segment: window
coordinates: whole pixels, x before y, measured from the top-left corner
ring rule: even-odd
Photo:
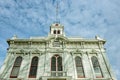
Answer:
[[[78,55],[75,59],[76,67],[77,73],[77,77],[80,78],[84,78],[85,77],[83,67],[82,60]]]
[[[30,71],[29,74],[29,78],[36,78],[37,71],[38,63],[38,57],[33,57],[31,63]]]
[[[102,78],[103,77],[100,66],[98,60],[94,55],[92,58],[91,58],[94,70],[96,78]]]
[[[17,57],[14,63],[11,73],[10,78],[17,78],[19,73],[20,68],[22,60],[22,57],[18,56],[20,57]]]
[[[58,26],[58,24],[55,24],[55,26]]]
[[[57,33],[60,34],[60,30],[58,30]]]
[[[62,73],[61,73],[57,72],[59,73],[55,72],[54,71],[62,71],[63,70],[62,67],[62,57],[58,56],[60,55],[56,55],[52,57],[51,60],[51,71],[53,71],[52,73],[50,74],[53,76],[62,76]]]
[[[56,34],[56,30],[54,30],[53,33]]]

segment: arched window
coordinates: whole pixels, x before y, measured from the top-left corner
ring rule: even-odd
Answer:
[[[77,77],[80,78],[84,78],[85,76],[83,67],[82,60],[78,55],[77,57],[75,57],[76,68],[77,72]]]
[[[93,67],[95,74],[96,78],[102,78],[103,77],[102,73],[98,60],[94,55],[91,59],[92,61]]]
[[[22,60],[22,57],[18,56],[20,57],[17,57],[14,63],[10,76],[10,78],[17,78],[19,73],[20,68]]]
[[[56,55],[52,57],[51,60],[51,71],[53,71],[51,75],[54,76],[62,76],[62,73],[60,73],[57,71],[62,71],[63,70],[62,67],[62,57],[58,56],[60,55]],[[56,71],[59,73],[54,72]]]
[[[53,33],[56,34],[56,30],[54,30]]]
[[[38,57],[33,57],[31,63],[30,71],[29,74],[29,78],[36,78],[37,71],[38,63]]]
[[[60,34],[60,30],[58,30],[57,33]]]

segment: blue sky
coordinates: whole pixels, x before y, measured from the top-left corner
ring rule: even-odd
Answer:
[[[96,34],[97,35],[98,35],[106,40],[107,42],[105,46],[107,49],[107,53],[110,63],[111,64],[114,71],[117,76],[118,80],[120,80],[120,67],[119,69],[120,63],[119,59],[120,55],[120,48],[119,50],[120,44],[119,46],[120,41],[119,36],[120,38],[120,0],[58,0],[59,4],[59,8],[58,13],[59,11],[58,17],[60,21],[65,27],[65,32],[67,36],[78,36],[86,38],[94,38]],[[56,0],[0,0],[0,66],[2,65],[6,55],[6,50],[8,47],[6,40],[10,38],[15,34],[20,38],[28,38],[31,36],[47,36],[49,32],[49,27],[54,21],[55,23],[56,7]]]

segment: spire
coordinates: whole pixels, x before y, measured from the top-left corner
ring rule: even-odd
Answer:
[[[59,5],[58,0],[56,2],[56,21],[54,22],[59,23],[60,23],[58,16],[59,10]]]

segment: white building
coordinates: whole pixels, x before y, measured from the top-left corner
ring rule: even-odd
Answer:
[[[116,80],[115,76],[114,76],[108,61],[106,57],[105,47],[104,49],[105,40],[102,39],[96,36],[95,39],[86,39],[78,37],[66,37],[64,31],[64,26],[58,23],[57,23],[50,25],[50,32],[47,37],[32,37],[28,39],[24,39],[18,38],[15,36],[7,41],[9,45],[6,58],[3,65],[2,65],[0,73],[0,80]]]

